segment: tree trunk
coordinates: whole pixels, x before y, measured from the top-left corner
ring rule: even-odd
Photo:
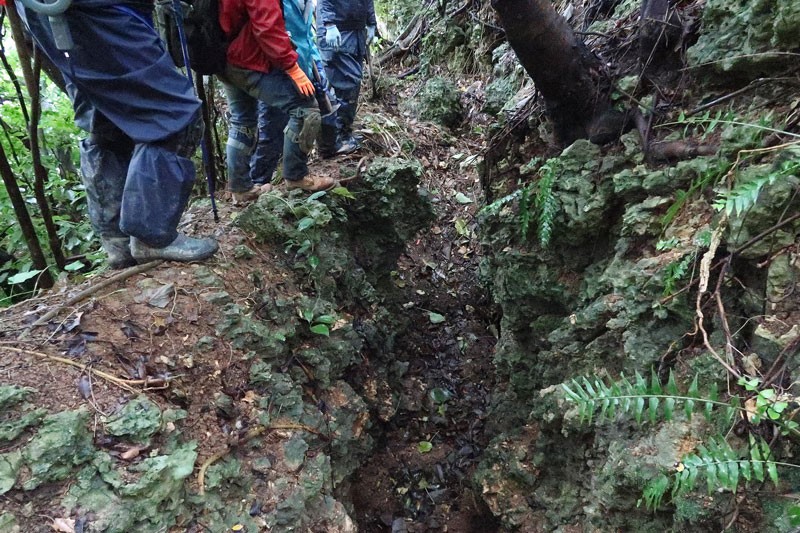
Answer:
[[[46,260],[40,244],[31,218],[27,210],[25,200],[18,186],[14,175],[3,148],[0,143],[0,174],[10,199],[33,263],[35,269],[43,271],[39,278],[38,285],[44,288],[50,288],[53,284],[53,280],[50,274]]]
[[[29,114],[20,83],[16,74],[8,61],[4,45],[2,32],[0,32],[0,59],[7,74],[14,87],[20,104],[20,108],[25,121],[26,126],[28,126],[30,122]],[[5,13],[0,14],[0,29],[3,27],[5,18]]]
[[[31,67],[31,59],[25,44],[24,32],[22,28],[22,23],[14,3],[10,2],[7,8],[7,12],[31,104],[31,120],[29,126],[30,149],[33,161],[34,177],[34,190],[36,199],[47,233],[50,248],[57,266],[63,270],[65,261],[60,238],[47,201],[45,186],[48,178],[46,169],[42,164],[38,128],[41,112],[40,90],[39,86],[41,69],[41,53],[34,48],[34,65]]]
[[[553,121],[558,140],[566,145],[577,139],[590,137],[592,125],[609,109],[609,90],[608,83],[602,73],[603,69],[600,61],[575,35],[565,19],[556,13],[550,0],[492,0],[492,5],[498,14],[511,47],[543,96],[549,117]]]

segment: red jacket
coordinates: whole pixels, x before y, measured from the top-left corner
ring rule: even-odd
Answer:
[[[268,73],[272,68],[289,69],[297,62],[298,54],[294,51],[286,30],[281,8],[281,0],[220,0],[220,25],[228,36],[235,35],[227,51],[227,59],[230,64],[243,68]]]

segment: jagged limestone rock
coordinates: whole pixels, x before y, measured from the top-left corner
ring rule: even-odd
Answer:
[[[86,428],[90,413],[85,408],[74,411],[67,411],[47,416],[37,434],[23,450],[23,459],[30,471],[30,477],[23,485],[24,490],[34,490],[43,483],[63,480],[71,474],[74,468],[90,460],[94,451],[92,436]]]
[[[37,390],[29,387],[20,387],[13,385],[0,386],[0,413],[15,405],[20,403],[32,394]]]
[[[28,428],[38,425],[47,413],[47,409],[36,409],[25,414],[18,418],[13,418],[4,422],[0,423],[0,443],[10,442],[16,439]]]
[[[111,416],[106,423],[106,431],[110,434],[137,443],[149,443],[151,438],[161,427],[162,421],[161,410],[145,396],[142,395],[130,401],[117,413]]]
[[[96,454],[92,463],[81,470],[61,505],[68,509],[79,508],[92,511],[93,519],[89,522],[87,531],[93,533],[127,533],[133,531],[148,533],[163,531],[174,525],[179,515],[186,511],[185,479],[193,472],[197,456],[195,443],[189,442],[175,447],[169,454],[144,459],[141,463],[130,466],[125,476],[115,469],[109,455],[102,452]],[[127,482],[130,478],[141,472],[138,480]]]
[[[797,59],[786,55],[780,55],[780,51],[792,51],[800,45],[800,7],[796,2],[781,0],[709,0],[704,6],[702,22],[703,30],[696,44],[689,49],[688,56],[692,65],[708,64],[707,69],[720,75],[721,82],[729,80],[731,74],[749,77],[754,77],[774,71],[784,65],[792,65]]]
[[[16,481],[22,461],[22,455],[20,451],[12,451],[4,454],[0,454],[0,495],[4,494],[10,490],[14,485]]]
[[[461,100],[461,93],[451,81],[438,77],[434,77],[427,81],[420,96],[420,119],[432,121],[449,128],[455,127],[463,120],[464,112]]]
[[[0,512],[0,531],[8,533],[20,533],[20,528],[17,523],[15,515],[6,511]]]

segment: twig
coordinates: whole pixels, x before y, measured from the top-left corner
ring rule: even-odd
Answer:
[[[734,375],[737,379],[741,377],[740,373],[721,357],[716,351],[710,343],[708,334],[704,327],[704,314],[702,308],[702,297],[707,291],[712,261],[720,244],[727,218],[724,214],[719,225],[712,236],[711,242],[708,250],[701,261],[699,281],[699,288],[696,301],[696,308],[697,326],[702,334],[704,344],[710,353],[730,374]]]
[[[285,423],[281,424],[275,424],[268,426],[260,426],[250,431],[242,438],[237,441],[233,447],[238,447],[263,434],[269,431],[284,430],[302,430],[325,438],[327,437],[314,429],[306,425],[294,423]],[[205,495],[205,475],[208,468],[223,457],[230,453],[232,446],[228,446],[225,450],[210,457],[202,464],[198,473],[198,491],[200,496]]]
[[[800,214],[796,214],[764,231],[751,239],[744,244],[734,250],[730,255],[734,255],[742,252],[749,248],[767,236],[800,218]],[[694,281],[675,293],[662,299],[660,303],[664,305],[679,295],[691,289],[700,280],[696,279]],[[729,259],[726,258],[719,261],[710,268],[714,270],[724,264]]]
[[[62,305],[48,312],[31,325],[20,337],[23,338],[34,328],[44,324],[54,317],[65,308],[73,305],[89,297],[103,289],[118,282],[123,281],[133,276],[150,270],[165,262],[160,260],[132,267],[101,282],[82,291],[76,295],[70,298]]]
[[[76,361],[30,350],[24,350],[6,346],[1,346],[0,351],[5,350],[24,355],[29,355],[68,365],[89,373],[106,380],[129,392],[138,393],[134,386],[163,385],[176,378],[157,379],[149,380],[129,380],[118,378],[112,375],[102,371],[93,369],[90,365],[83,364]]]

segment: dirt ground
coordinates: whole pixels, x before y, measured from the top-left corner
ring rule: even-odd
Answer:
[[[474,165],[460,165],[470,146],[456,145],[436,127],[411,120],[388,108],[369,103],[360,111],[365,145],[362,153],[331,161],[313,163],[312,172],[336,176],[350,175],[364,157],[400,155],[395,146],[408,135],[415,143],[414,155],[423,165],[422,187],[429,192],[436,214],[435,224],[409,245],[398,266],[394,281],[406,302],[403,307],[417,327],[400,340],[395,353],[410,366],[401,388],[401,406],[393,417],[374,425],[377,445],[368,462],[339,490],[355,505],[352,514],[362,532],[421,531],[488,532],[497,528],[470,487],[470,476],[486,443],[483,430],[492,378],[493,309],[476,278],[478,255],[474,218],[481,188]],[[214,234],[220,242],[220,253],[205,265],[166,263],[117,283],[70,307],[64,308],[47,325],[29,330],[33,322],[77,292],[115,274],[107,271],[81,284],[61,284],[49,294],[4,311],[0,317],[0,383],[36,388],[34,403],[53,412],[89,406],[94,413],[95,444],[119,460],[131,448],[103,435],[101,417],[114,412],[131,397],[131,389],[64,362],[71,361],[131,382],[132,390],[142,391],[162,408],[187,408],[186,438],[198,441],[199,463],[222,450],[248,427],[233,427],[216,413],[210,400],[222,392],[233,397],[239,420],[247,424],[252,399],[248,400],[249,361],[226,340],[214,334],[220,306],[209,302],[222,289],[237,303],[247,304],[257,292],[266,291],[274,299],[298,294],[295,277],[280,258],[283,251],[258,244],[232,224],[237,212],[228,202],[219,201],[221,222],[215,225],[208,202],[200,201],[190,208],[181,225],[190,234]],[[50,531],[48,524],[62,513],[55,505],[70,487],[66,481],[35,491],[30,514],[30,495],[0,496],[1,507],[24,518],[21,524],[27,531]],[[242,243],[257,251],[254,259],[234,260],[234,249]],[[161,288],[166,292],[158,308],[148,303],[147,295]],[[265,276],[258,288],[247,275],[257,269]],[[430,312],[443,316],[441,324],[429,320]],[[435,402],[429,391],[441,391]],[[208,281],[216,275],[223,285]]]

